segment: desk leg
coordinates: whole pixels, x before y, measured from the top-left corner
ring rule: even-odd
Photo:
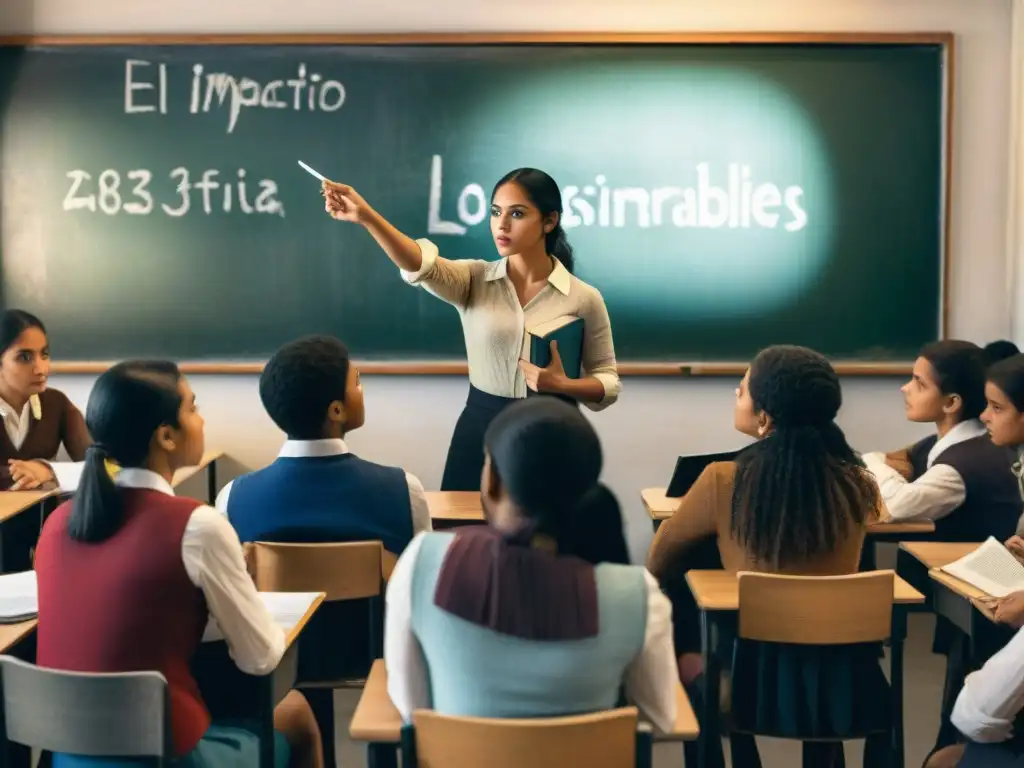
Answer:
[[[701,686],[702,701],[699,742],[699,768],[718,768],[720,762],[717,757],[721,752],[721,740],[719,720],[720,694],[720,673],[716,646],[717,634],[714,621],[708,611],[701,611],[702,647],[704,670]]]
[[[369,743],[367,746],[367,764],[368,768],[398,768],[398,745],[393,743]]]
[[[903,686],[904,676],[904,664],[903,653],[907,627],[907,611],[902,607],[894,605],[890,657],[890,677],[892,721],[892,759],[889,768],[904,768],[904,730],[903,726],[904,706]]]

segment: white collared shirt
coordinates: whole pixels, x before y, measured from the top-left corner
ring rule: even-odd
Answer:
[[[609,315],[600,291],[570,274],[557,259],[547,283],[525,308],[521,306],[514,287],[507,275],[507,259],[490,262],[479,260],[448,260],[439,256],[437,247],[427,239],[416,240],[423,256],[419,271],[400,273],[407,283],[422,285],[432,294],[457,308],[462,320],[471,385],[487,393],[508,398],[526,398],[527,386],[519,364],[520,359],[529,359],[528,329],[568,314],[584,320],[583,373],[598,379],[604,387],[604,398],[598,403],[583,402],[593,410],[600,410],[615,402],[621,390],[617,369]]]
[[[428,671],[422,651],[412,629],[412,586],[414,566],[424,537],[421,533],[415,537],[398,560],[387,585],[384,640],[384,657],[388,675],[388,694],[404,721],[410,722],[413,710],[431,706]],[[648,596],[644,643],[641,651],[626,670],[624,680],[626,694],[658,731],[663,733],[672,729],[676,715],[675,689],[678,684],[678,670],[674,646],[670,602],[662,592],[656,580],[646,569],[644,573]]]
[[[927,470],[911,483],[886,463],[884,453],[866,453],[862,458],[878,484],[882,498],[891,517],[895,520],[938,520],[947,516],[964,503],[966,496],[966,489],[962,476],[950,465],[933,463],[943,452],[954,445],[986,434],[986,429],[980,421],[971,419],[957,424],[935,443],[927,456]]]
[[[182,560],[189,579],[204,595],[208,610],[226,641],[231,657],[242,672],[254,675],[266,675],[276,668],[286,649],[285,631],[277,625],[262,601],[246,568],[241,544],[235,531],[228,521],[213,508],[202,504],[194,510],[187,524],[182,540]],[[116,479],[117,486],[154,490],[174,496],[174,490],[164,478],[149,470],[137,468],[121,468]]]
[[[28,436],[33,419],[39,422],[42,418],[42,405],[38,395],[32,394],[27,401],[20,412],[0,397],[0,414],[5,432],[15,450],[20,450]],[[35,457],[47,463],[53,471],[56,482],[61,489],[69,492],[76,490],[84,464],[83,462],[55,462],[55,456]]]
[[[341,455],[350,452],[343,439],[322,439],[318,440],[287,440],[279,453],[280,458],[311,458]],[[405,478],[408,486],[413,530],[414,534],[433,529],[428,505],[422,484],[414,475],[405,471]],[[222,515],[227,516],[232,480],[221,490],[216,499],[216,508]]]
[[[1009,643],[987,661],[981,669],[967,676],[963,687],[956,700],[951,717],[952,724],[972,741],[983,743],[1005,741],[1013,735],[1013,724],[1016,717],[1024,707],[1024,630],[1018,630]]]

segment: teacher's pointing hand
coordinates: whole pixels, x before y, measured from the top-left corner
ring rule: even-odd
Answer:
[[[322,194],[325,199],[325,210],[336,220],[354,223],[361,223],[366,220],[371,209],[367,202],[349,185],[325,180],[322,184]]]

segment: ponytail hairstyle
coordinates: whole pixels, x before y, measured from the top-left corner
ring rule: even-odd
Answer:
[[[841,405],[841,388],[837,375],[826,358],[813,350],[792,346],[773,346],[762,351],[750,366],[748,388],[756,413],[765,412],[773,420],[770,434],[738,455],[732,504],[731,533],[755,559],[776,571],[832,551],[854,526],[861,526],[879,504],[878,489],[834,420]]]
[[[1024,413],[1024,354],[1018,354],[1004,359],[990,366],[987,372],[987,381],[993,384],[1004,393],[1018,412]]]
[[[570,274],[574,274],[575,262],[573,249],[569,243],[562,223],[563,203],[558,185],[550,175],[538,169],[525,167],[516,169],[504,175],[495,185],[492,191],[492,201],[498,190],[507,183],[514,182],[522,189],[529,199],[545,218],[553,214],[558,214],[558,220],[555,227],[545,235],[545,246],[547,253],[557,259]]]
[[[492,422],[485,435],[485,445],[493,473],[527,522],[513,538],[522,543],[529,542],[535,534],[545,535],[555,540],[559,555],[573,555],[593,564],[604,562],[629,563],[619,505],[613,494],[598,482],[603,462],[600,441],[590,422],[574,407],[554,397],[536,397],[518,401],[501,412]]]
[[[26,311],[18,309],[8,309],[0,312],[0,355],[6,352],[27,329],[36,328],[46,334],[46,330],[41,320],[34,315]]]
[[[107,467],[108,459],[125,468],[144,466],[149,456],[151,441],[156,430],[164,425],[178,427],[182,398],[178,387],[181,377],[178,367],[170,361],[131,361],[116,364],[98,378],[88,400],[85,421],[94,442],[87,451],[82,475],[68,523],[68,532],[73,540],[89,543],[102,542],[116,533],[123,522],[124,510],[123,499]]]

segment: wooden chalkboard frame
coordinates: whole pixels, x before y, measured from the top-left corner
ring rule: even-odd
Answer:
[[[0,35],[0,45],[16,46],[105,45],[427,45],[574,44],[805,44],[870,45],[874,44],[941,45],[945,56],[944,130],[943,143],[942,257],[940,300],[940,339],[948,335],[949,310],[952,161],[955,65],[955,34],[948,32],[569,32],[356,34],[172,34],[108,35]],[[692,376],[713,377],[742,375],[749,363],[745,362],[628,362],[618,364],[620,376]],[[467,375],[466,361],[355,361],[365,374],[423,375]],[[909,374],[913,362],[879,363],[834,361],[837,373],[847,376],[900,376]],[[181,369],[187,374],[258,374],[263,369],[263,362],[181,362]],[[97,374],[107,369],[112,362],[54,362],[53,372],[68,374]]]

